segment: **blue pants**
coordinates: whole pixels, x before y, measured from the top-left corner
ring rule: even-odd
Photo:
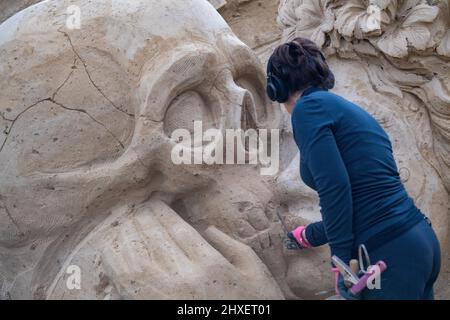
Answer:
[[[433,286],[439,274],[441,261],[440,248],[438,240],[431,226],[424,220],[403,234],[369,253],[372,264],[379,260],[383,260],[387,265],[387,270],[381,274],[381,289],[374,289],[370,290],[366,288],[362,293],[362,300],[386,299],[391,300],[430,300],[434,299]]]

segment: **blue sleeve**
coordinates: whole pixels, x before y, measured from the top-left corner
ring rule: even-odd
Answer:
[[[294,137],[300,149],[301,154],[312,175],[316,189],[319,195],[323,225],[324,236],[316,235],[322,240],[327,239],[330,246],[332,255],[336,255],[346,262],[350,261],[353,242],[352,224],[353,218],[351,186],[348,174],[333,134],[334,121],[326,109],[324,98],[319,99],[312,96],[308,96],[301,99],[295,108],[292,117]],[[321,233],[320,223],[308,232]]]
[[[324,226],[323,221],[317,221],[319,222],[315,222],[308,225],[305,231],[306,235],[307,242],[312,245],[310,246],[316,247],[321,246],[328,243],[328,241],[326,233]]]

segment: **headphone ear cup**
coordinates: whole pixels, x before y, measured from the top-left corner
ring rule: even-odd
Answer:
[[[280,79],[276,76],[272,74],[268,79],[267,84],[267,88],[266,90],[269,97],[272,101],[276,101],[280,103],[283,103],[287,101],[289,97],[289,91],[287,87],[281,79]]]
[[[282,80],[272,73],[272,62],[270,57],[268,62],[267,71],[267,85],[266,90],[267,94],[272,101],[276,101],[280,103],[283,103],[287,101],[289,96],[289,91],[287,87]],[[286,70],[282,69],[284,75]]]
[[[273,80],[272,67],[272,58],[269,58],[269,60],[267,66],[267,83],[266,92],[271,101],[276,101],[277,95],[277,89],[275,85]]]
[[[271,79],[269,79],[267,83],[267,87],[266,90],[267,94],[271,101],[276,101],[277,99],[277,91],[276,87],[273,83]]]

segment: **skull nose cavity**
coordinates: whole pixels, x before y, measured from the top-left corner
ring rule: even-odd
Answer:
[[[256,123],[254,118],[255,110],[255,105],[251,93],[246,90],[245,91],[245,92],[242,99],[241,106],[241,128],[244,130],[253,129],[257,129]]]
[[[223,78],[220,78],[216,85],[218,89],[224,96],[226,103],[226,109],[231,121],[233,128],[239,128],[243,130],[253,129],[257,129],[257,122],[255,101],[251,91],[239,85],[230,74],[225,74]]]

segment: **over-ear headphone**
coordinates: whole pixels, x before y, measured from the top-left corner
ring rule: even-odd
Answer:
[[[284,103],[288,100],[289,96],[289,89],[282,79],[281,79],[273,73],[272,57],[268,60],[267,71],[267,86],[266,90],[267,94],[272,101],[276,101],[280,103]],[[282,76],[285,76],[283,67],[282,69]]]

